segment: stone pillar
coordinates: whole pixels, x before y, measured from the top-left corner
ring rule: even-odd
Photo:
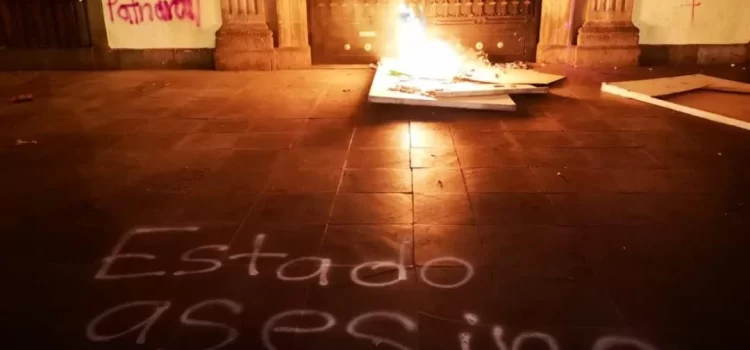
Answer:
[[[634,0],[588,0],[584,25],[579,29],[577,46],[575,54],[574,64],[580,67],[603,68],[637,66],[640,54],[639,39],[639,31],[632,21]]]
[[[308,33],[307,4],[306,0],[276,0],[276,7],[278,19],[278,27],[279,47],[277,50],[277,65],[279,69],[300,68],[311,66],[311,50],[309,44]]]
[[[221,0],[222,26],[217,34],[215,53],[215,64],[218,70],[271,70],[276,68],[276,64],[272,32],[268,27],[266,20],[264,0]]]

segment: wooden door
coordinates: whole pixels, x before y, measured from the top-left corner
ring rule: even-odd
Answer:
[[[449,40],[459,41],[465,47],[480,48],[496,61],[534,61],[539,32],[539,23],[541,11],[541,0],[474,1],[468,0],[404,0],[413,10],[422,9],[428,26]],[[308,0],[311,43],[314,63],[367,63],[374,62],[390,50],[389,41],[397,17],[396,10],[401,0]]]
[[[90,46],[91,44],[86,1],[74,0],[0,0],[0,47],[25,48],[73,48]]]

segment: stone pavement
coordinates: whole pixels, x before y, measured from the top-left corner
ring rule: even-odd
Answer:
[[[2,327],[7,349],[346,349],[545,349],[648,350],[745,348],[744,332],[748,326],[750,267],[750,133],[597,92],[600,80],[669,74],[672,69],[596,72],[559,69],[570,76],[547,96],[517,96],[517,113],[494,113],[369,105],[364,101],[373,71],[352,69],[267,72],[61,72],[0,74],[0,97],[32,92],[34,102],[0,105],[0,229],[2,233],[3,291]],[[744,73],[724,67],[708,72],[748,80]]]

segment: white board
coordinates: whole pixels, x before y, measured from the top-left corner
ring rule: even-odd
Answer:
[[[702,110],[663,100],[644,93],[629,90],[620,86],[622,83],[602,83],[601,91],[655,105],[716,122],[745,129],[750,131],[750,123],[744,121],[731,118],[723,115]]]
[[[524,84],[518,85],[509,84],[505,86],[490,84],[482,84],[470,82],[458,82],[460,83],[447,84],[439,90],[435,90],[431,91],[431,95],[438,97],[457,97],[480,96],[500,95],[519,94],[541,94],[548,93],[549,89],[546,87],[539,87]]]
[[[509,95],[478,96],[458,97],[444,97],[440,98],[396,91],[390,91],[391,88],[401,83],[398,77],[390,75],[388,69],[381,66],[377,70],[368,95],[368,101],[375,103],[441,107],[484,110],[507,111],[516,111],[516,105]]]
[[[662,78],[617,82],[607,83],[608,85],[615,86],[621,89],[653,97],[665,96],[675,94],[701,89],[742,93],[750,93],[750,84],[743,83],[699,74]]]

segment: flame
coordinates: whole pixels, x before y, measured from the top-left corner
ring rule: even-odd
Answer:
[[[482,57],[482,53],[465,49],[441,39],[426,29],[424,20],[417,16],[403,1],[397,8],[399,19],[396,26],[396,49],[394,57],[388,59],[390,68],[399,72],[403,72],[415,77],[424,79],[451,80],[460,76],[464,76],[467,72],[486,71],[492,68],[488,61]]]

